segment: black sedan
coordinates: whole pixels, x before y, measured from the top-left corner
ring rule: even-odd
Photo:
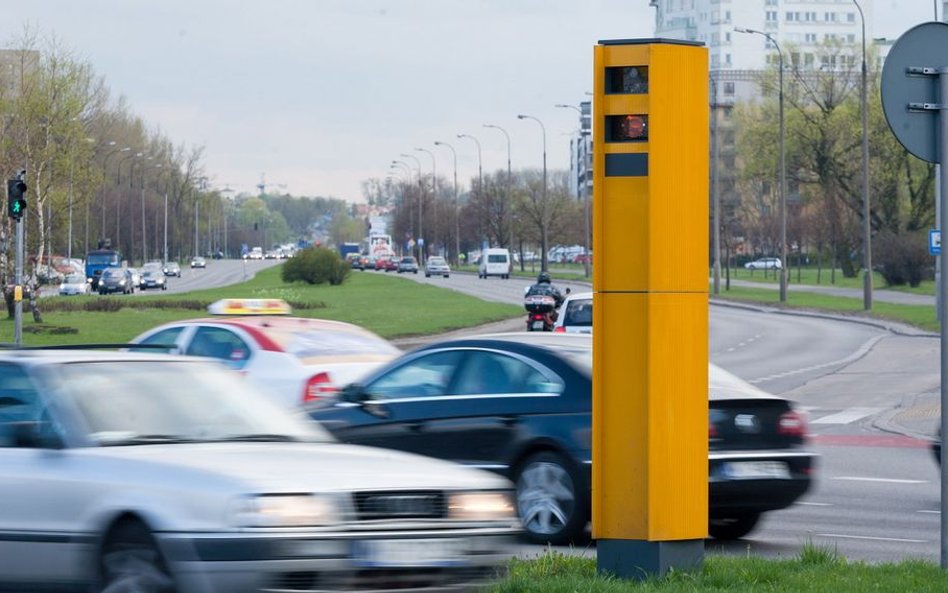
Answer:
[[[134,293],[135,284],[131,273],[128,269],[113,267],[103,271],[99,279],[98,286],[98,292],[102,295],[113,293],[129,294]]]
[[[592,368],[592,338],[585,334],[495,334],[433,343],[398,359],[343,390],[336,398],[309,412],[342,441],[409,451],[495,471],[516,483],[518,509],[528,538],[536,542],[566,543],[583,534],[590,516]],[[809,489],[815,455],[806,449],[806,424],[787,400],[772,396],[712,366],[710,395],[709,532],[714,537],[733,539],[751,532],[762,512],[783,508],[793,503]]]

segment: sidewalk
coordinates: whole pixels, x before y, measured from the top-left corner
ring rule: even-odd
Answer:
[[[895,304],[914,305],[926,305],[935,306],[935,296],[922,295],[884,289],[873,289],[873,300]],[[788,292],[808,292],[843,297],[863,299],[863,290],[855,288],[845,288],[821,285],[808,285],[796,284],[791,281],[788,285]],[[779,290],[779,283],[768,283],[731,279],[731,286]],[[721,290],[724,291],[725,279],[721,278]]]

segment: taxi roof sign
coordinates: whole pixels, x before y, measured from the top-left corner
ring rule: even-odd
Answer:
[[[291,313],[291,307],[282,299],[236,299],[223,299],[215,302],[208,306],[208,313],[215,315],[287,315]]]

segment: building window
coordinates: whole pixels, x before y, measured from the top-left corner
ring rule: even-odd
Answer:
[[[726,43],[730,43],[731,41],[731,34],[730,32],[726,32],[725,35],[725,41]]]
[[[836,22],[837,18],[837,14],[834,12],[828,12],[824,14],[826,15],[824,20],[828,22]]]
[[[855,41],[855,34],[847,34],[847,41],[850,43],[854,43]]]
[[[732,65],[731,54],[726,52],[725,57],[725,64],[726,66],[730,66]]]
[[[847,14],[847,22],[851,23],[855,23],[855,13],[851,12],[850,12],[848,13]]]
[[[765,3],[766,6],[777,6],[778,4],[778,0],[766,0]]]
[[[785,20],[789,22],[792,22],[794,19],[794,13],[789,11],[787,13],[786,11],[786,16]]]
[[[767,11],[766,14],[766,21],[769,22],[777,22],[777,11]]]
[[[817,35],[814,33],[806,33],[805,36],[805,42],[808,43],[816,43],[817,41]]]
[[[734,96],[735,92],[735,82],[724,82],[723,87],[723,94],[726,96]]]

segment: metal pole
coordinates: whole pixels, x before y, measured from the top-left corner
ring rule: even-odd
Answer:
[[[940,428],[942,441],[948,436],[948,416],[945,412],[948,408],[948,324],[942,322],[940,329],[940,341],[941,389],[940,394],[941,416]],[[941,136],[940,143],[939,162],[943,164],[948,160],[948,102],[948,68],[939,68],[940,106],[939,120]],[[940,562],[941,568],[948,569],[948,462],[941,463],[941,492],[940,535],[941,539]],[[940,204],[942,212],[948,212],[948,175],[942,174],[940,181]],[[941,274],[939,289],[942,295],[948,295],[948,274]],[[939,259],[943,270],[948,269],[948,249],[942,249]],[[945,310],[946,299],[942,298],[940,303],[942,320],[948,319],[948,314]]]
[[[22,220],[17,220],[16,225],[16,244],[15,267],[15,287],[22,287],[23,277],[24,243],[24,224]],[[17,346],[22,345],[22,299],[16,301],[14,305],[14,341]]]
[[[68,224],[67,255],[67,259],[72,260],[73,226],[73,208],[74,186],[74,148],[70,157],[70,180],[68,206]]]
[[[457,175],[457,153],[453,146],[447,143],[439,141],[435,141],[435,145],[440,146],[444,146],[450,149],[453,155],[454,177],[454,193],[455,215],[455,236],[456,242],[455,261],[455,265],[459,265],[460,261],[459,207]]]
[[[713,275],[713,294],[717,296],[720,292],[721,269],[720,252],[720,200],[718,180],[718,164],[719,156],[717,100],[718,89],[716,80],[713,76],[710,78],[712,93],[711,108],[710,112],[712,127],[712,143],[711,181],[712,203]]]
[[[872,309],[872,291],[873,287],[871,245],[871,209],[869,189],[869,176],[868,172],[869,162],[868,127],[867,88],[867,70],[866,47],[865,20],[863,11],[858,1],[852,0],[859,12],[862,24],[862,57],[861,80],[862,142],[862,185],[863,219],[864,282],[864,310],[868,311]]]
[[[781,232],[780,236],[781,246],[780,295],[780,302],[785,303],[787,299],[788,270],[786,229],[787,223],[786,190],[785,128],[784,101],[784,59],[782,50],[773,37],[768,36],[777,48],[779,53],[779,128],[780,176],[779,200],[780,204],[780,220]]]
[[[418,209],[418,234],[416,240],[416,246],[419,240],[423,243],[423,224],[422,220],[423,216],[423,206],[424,190],[421,179],[421,170],[420,159],[412,154],[403,153],[399,156],[413,158],[417,166],[417,177],[419,190]],[[420,262],[422,258],[422,245],[418,245],[419,251],[418,258]]]
[[[547,161],[546,138],[545,127],[541,120],[533,116],[527,115],[517,115],[518,119],[531,119],[535,121],[540,125],[542,134],[543,146],[542,160],[543,166],[542,190],[541,197],[545,210],[547,206]],[[548,260],[546,251],[547,247],[546,234],[545,226],[541,238],[541,249],[544,251],[541,254],[541,271],[548,271]]]
[[[163,262],[168,262],[168,238],[167,234],[168,228],[168,199],[167,186],[164,195],[164,226],[163,249]]]

